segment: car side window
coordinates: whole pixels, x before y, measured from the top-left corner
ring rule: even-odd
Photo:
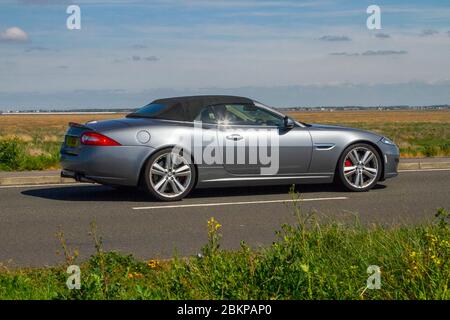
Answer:
[[[267,126],[283,126],[283,118],[266,110],[262,108],[257,107],[253,105],[239,104],[227,104],[225,105],[216,105],[212,107],[213,110],[219,122],[220,123],[234,125],[244,125]]]
[[[213,110],[211,106],[210,106],[203,108],[194,120],[195,121],[199,121],[205,123],[212,124],[216,124],[218,121],[216,115]]]

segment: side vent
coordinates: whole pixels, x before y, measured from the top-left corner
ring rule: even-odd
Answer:
[[[335,144],[331,143],[317,143],[313,145],[316,150],[320,150],[323,151],[332,150],[335,146]]]

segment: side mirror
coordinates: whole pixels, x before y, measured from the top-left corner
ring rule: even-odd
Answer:
[[[285,116],[284,119],[284,128],[289,129],[293,128],[295,125],[294,121],[290,118],[287,116]]]

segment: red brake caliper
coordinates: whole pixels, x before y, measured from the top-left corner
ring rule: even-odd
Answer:
[[[345,167],[349,167],[353,165],[351,161],[348,159],[347,159],[344,164]]]

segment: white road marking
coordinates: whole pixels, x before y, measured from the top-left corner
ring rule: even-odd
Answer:
[[[293,199],[265,200],[257,201],[250,201],[232,202],[210,203],[187,204],[185,205],[165,205],[145,207],[135,207],[131,209],[135,210],[139,210],[162,209],[181,208],[200,207],[221,206],[238,205],[261,204],[273,203],[294,202],[324,201],[335,200],[347,200],[349,197],[331,197],[327,198],[319,198],[297,199],[299,200]]]
[[[399,173],[410,172],[420,172],[437,171],[450,171],[450,169],[441,168],[438,168],[434,169],[414,169],[398,170]]]
[[[41,187],[49,187],[58,186],[62,187],[67,186],[74,186],[81,185],[79,186],[90,185],[97,185],[99,184],[85,183],[63,183],[65,184],[60,183],[58,184],[42,184],[22,185],[11,185],[1,186],[0,184],[0,189],[17,188],[22,188]]]

